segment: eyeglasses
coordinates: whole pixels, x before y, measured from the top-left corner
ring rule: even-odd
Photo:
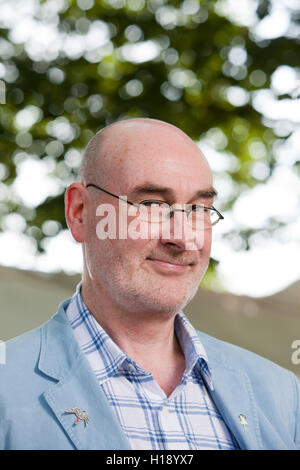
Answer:
[[[218,210],[213,207],[209,207],[199,204],[185,204],[185,209],[181,209],[175,208],[166,202],[158,200],[145,200],[139,203],[134,203],[110,192],[92,183],[88,183],[85,187],[93,187],[102,191],[109,195],[125,202],[130,205],[135,206],[138,210],[140,219],[149,223],[161,223],[165,222],[171,218],[175,212],[185,212],[187,216],[187,223],[194,229],[198,229],[202,227],[209,228],[217,224],[221,220],[225,218]]]

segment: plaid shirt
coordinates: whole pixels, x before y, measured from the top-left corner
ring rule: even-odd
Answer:
[[[213,389],[210,371],[205,351],[194,329],[182,312],[175,316],[175,332],[186,359],[186,368],[181,382],[168,398],[150,373],[142,368],[119,348],[97,322],[85,305],[81,297],[79,284],[66,312],[76,338],[88,360],[106,397],[133,449],[164,449],[168,450],[223,449],[233,450],[238,448],[235,440],[227,427],[209,394],[209,389]]]

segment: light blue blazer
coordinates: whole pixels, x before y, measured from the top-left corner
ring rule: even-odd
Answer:
[[[0,449],[106,449],[113,450],[130,449],[130,445],[105,397],[87,360],[77,343],[65,314],[70,298],[60,305],[57,315],[40,327],[6,342],[6,364],[0,365]],[[241,449],[300,449],[300,389],[296,377],[289,371],[255,354],[199,332],[199,336],[205,348],[211,368],[214,390],[210,393],[225,421],[237,440]],[[82,420],[74,427],[75,416],[64,412],[74,406],[87,411],[90,421],[86,428]],[[243,427],[239,417],[240,413],[245,415],[247,423]]]

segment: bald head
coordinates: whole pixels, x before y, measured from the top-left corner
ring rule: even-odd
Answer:
[[[165,132],[166,139],[172,140],[176,137],[186,141],[190,145],[196,147],[200,157],[206,160],[204,156],[193,141],[182,131],[177,127],[165,122],[158,120],[146,118],[134,118],[113,123],[98,131],[88,144],[84,152],[82,162],[78,173],[80,182],[84,184],[95,180],[95,173],[97,173],[97,181],[100,185],[102,178],[105,172],[105,180],[107,180],[107,167],[113,164],[113,156],[124,154],[129,145],[142,139],[145,147],[147,144],[147,134],[149,137],[148,144],[153,146],[153,133]]]
[[[144,318],[149,318],[149,312],[173,314],[192,298],[209,263],[211,239],[211,228],[197,232],[183,229],[178,237],[175,232],[187,218],[178,207],[171,220],[168,234],[164,231],[161,224],[150,224],[140,219],[142,210],[132,213],[133,207],[146,201],[163,201],[171,206],[189,204],[202,204],[210,207],[215,194],[212,184],[212,173],[206,160],[196,144],[181,130],[167,123],[150,119],[130,119],[112,124],[96,134],[87,146],[81,170],[82,184],[72,183],[66,192],[66,218],[75,240],[81,242],[83,247],[84,267],[83,287],[88,286],[86,291],[94,292],[96,298],[106,299],[109,305],[129,315],[145,314]],[[99,236],[99,228],[106,226],[107,222],[115,231],[112,237],[104,228],[105,236]],[[183,265],[175,276],[164,264]],[[155,260],[163,264],[160,269]],[[125,196],[129,205],[123,204]]]

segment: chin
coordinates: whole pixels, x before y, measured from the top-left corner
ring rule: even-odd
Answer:
[[[163,297],[158,295],[154,298],[148,299],[147,305],[154,311],[167,313],[172,314],[177,313],[181,310],[186,307],[186,305],[190,302],[197,292],[197,288],[185,295],[179,296],[178,295],[174,296]]]

